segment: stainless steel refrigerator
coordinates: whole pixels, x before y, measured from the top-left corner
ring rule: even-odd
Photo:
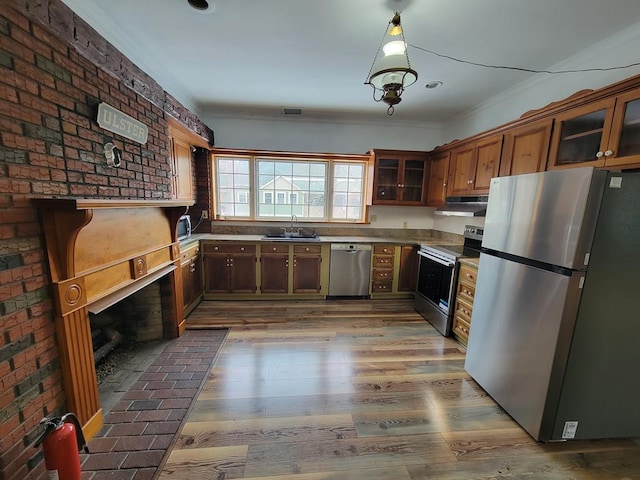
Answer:
[[[532,436],[538,441],[640,436],[640,173],[609,173],[589,167],[497,178],[491,182],[465,368],[484,390],[489,394]]]

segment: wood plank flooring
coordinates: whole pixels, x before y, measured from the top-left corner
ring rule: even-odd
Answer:
[[[204,302],[188,317],[188,328],[231,327],[227,340],[188,418],[159,478],[180,480],[250,478],[257,480],[407,480],[430,479],[455,480],[483,479],[618,480],[640,479],[640,443],[638,439],[537,443],[508,416],[464,371],[464,349],[452,339],[443,337],[413,310],[412,301],[344,301],[248,302]]]

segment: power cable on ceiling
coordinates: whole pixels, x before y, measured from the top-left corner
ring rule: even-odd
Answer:
[[[630,64],[623,66],[606,67],[600,68],[593,68],[569,70],[559,70],[555,71],[545,70],[538,70],[521,67],[508,66],[485,64],[460,59],[447,55],[438,53],[434,51],[411,44],[407,44],[411,47],[434,55],[440,57],[449,59],[461,63],[487,68],[511,70],[533,73],[544,73],[553,75],[558,74],[575,73],[601,71],[607,71],[623,69],[640,66],[640,62]]]

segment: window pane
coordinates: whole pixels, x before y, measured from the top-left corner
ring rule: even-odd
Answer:
[[[257,163],[259,196],[258,217],[290,218],[294,214],[300,219],[323,219],[327,216],[325,210],[325,196],[326,174],[327,170],[325,162],[288,160],[270,160],[257,158]],[[308,207],[312,204],[316,207],[312,210]],[[274,205],[273,207],[263,208],[268,205]]]
[[[308,163],[300,162],[295,162],[293,165],[293,174],[297,176],[308,177],[310,174],[310,166]]]
[[[250,201],[249,203],[251,189],[250,182],[250,162],[248,158],[234,158],[216,157],[216,180],[217,186],[218,208],[217,215],[221,217],[235,217],[239,216],[246,217],[250,217]]]
[[[356,220],[360,220],[363,210],[363,205],[364,165],[354,163],[344,164],[334,163],[334,183],[333,187],[334,193],[332,214],[335,219]]]

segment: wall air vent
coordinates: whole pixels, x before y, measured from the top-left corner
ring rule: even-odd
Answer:
[[[282,114],[286,116],[301,116],[303,113],[303,109],[300,107],[283,107],[282,110]]]

